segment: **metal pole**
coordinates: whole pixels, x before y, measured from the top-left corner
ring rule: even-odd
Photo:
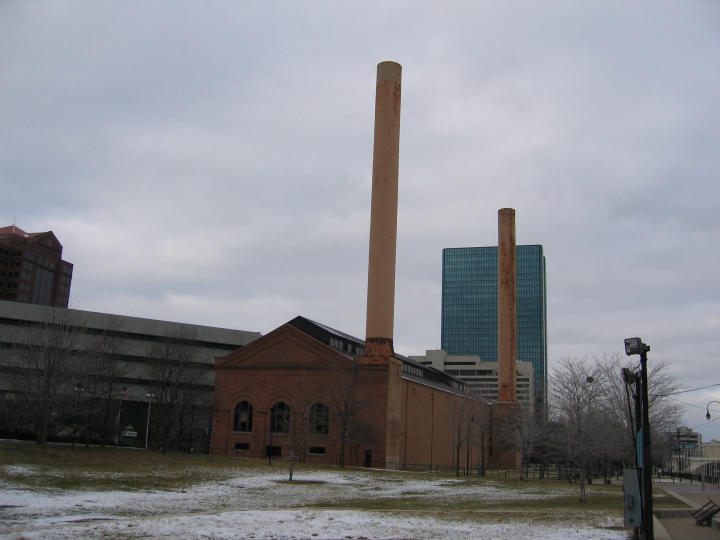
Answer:
[[[643,508],[644,512],[643,521],[644,537],[649,540],[654,538],[653,523],[652,478],[651,442],[649,416],[648,389],[647,354],[649,347],[644,346],[641,356],[642,411],[642,417],[643,435],[642,439],[643,463]]]
[[[75,449],[75,438],[77,427],[77,417],[78,411],[79,391],[77,385],[75,388],[76,392],[76,397],[74,410],[73,421],[73,426],[71,434],[72,449]]]
[[[470,476],[470,418],[468,417],[467,429],[467,433],[466,454],[466,476]]]
[[[483,426],[483,431],[481,434],[481,474],[484,478],[485,474],[485,439],[484,428]]]
[[[149,424],[150,421],[151,403],[150,399],[149,398],[148,403],[148,410],[146,424],[145,446],[146,450],[148,447]]]
[[[644,526],[643,521],[645,520],[644,509],[646,495],[644,489],[642,474],[643,468],[641,467],[642,443],[642,401],[641,397],[642,391],[641,379],[635,374],[635,418],[636,434],[634,443],[635,451],[636,470],[638,477],[638,483],[641,493],[641,503],[642,507],[640,528],[636,527],[633,528],[633,540],[639,540],[642,527]]]
[[[116,420],[115,439],[115,446],[119,446],[120,424],[122,408],[122,399],[121,397],[119,404],[117,416]]]
[[[270,414],[269,421],[270,429],[269,446],[267,454],[268,454],[268,465],[272,465],[273,438],[273,408],[270,408]]]

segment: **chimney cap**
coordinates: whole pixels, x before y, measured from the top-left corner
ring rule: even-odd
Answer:
[[[402,66],[398,63],[393,61],[382,61],[377,66],[377,83],[386,82],[394,82],[401,83]]]

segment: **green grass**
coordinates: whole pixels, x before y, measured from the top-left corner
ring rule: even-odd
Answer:
[[[29,441],[0,440],[0,479],[29,488],[68,490],[174,490],[186,488],[202,482],[228,480],[243,471],[254,470],[268,471],[267,461],[263,459],[251,459],[182,452],[168,452],[164,454],[150,450],[110,446],[105,447],[76,445],[75,449],[64,443],[49,443],[43,448]],[[314,470],[328,470],[326,466],[296,462],[294,466],[296,476]],[[285,474],[289,471],[289,462],[274,459],[272,468],[275,472]],[[296,477],[293,484],[318,482],[309,479]]]
[[[618,486],[604,486],[599,489],[589,487],[588,492],[588,502],[579,503],[579,492],[567,483],[548,480],[541,480],[522,482],[516,485],[508,485],[503,482],[499,483],[495,480],[488,480],[477,479],[458,484],[459,492],[451,500],[441,496],[429,497],[410,493],[399,497],[362,498],[334,501],[321,501],[317,507],[371,510],[427,510],[481,512],[518,512],[523,511],[544,512],[561,509],[600,512],[615,514],[622,511],[622,489]],[[462,486],[470,487],[485,483],[497,488],[513,491],[529,492],[526,497],[522,496],[512,500],[492,499],[480,500],[472,494],[463,495]],[[567,496],[568,488],[572,494]]]
[[[44,449],[31,442],[0,441],[0,479],[32,488],[67,490],[74,489],[101,490],[140,490],[151,489],[169,490],[178,489],[204,481],[225,479],[240,467],[257,466],[257,464],[225,457],[182,453],[168,453],[164,455],[156,452],[120,447],[91,447],[87,449],[79,445],[73,450],[70,445],[49,443]]]

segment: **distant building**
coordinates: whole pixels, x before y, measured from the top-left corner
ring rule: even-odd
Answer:
[[[709,442],[701,443],[701,448],[702,456],[720,462],[720,441],[714,439]]]
[[[54,367],[63,370],[63,377],[55,377],[55,389],[61,394],[51,418],[50,438],[68,440],[72,425],[87,423],[91,438],[114,442],[126,426],[133,425],[138,435],[134,442],[144,447],[146,433],[151,447],[157,447],[162,407],[168,408],[170,399],[176,400],[173,407],[183,406],[182,421],[170,435],[173,440],[172,447],[207,449],[211,424],[214,383],[214,358],[235,351],[260,337],[261,333],[93,312],[0,301],[0,437],[29,437],[35,434],[34,421],[24,391],[27,387],[21,371],[43,367],[34,361],[46,346],[57,361],[59,348],[72,350],[62,352],[62,363]],[[173,391],[175,396],[157,395]]]
[[[498,293],[498,247],[447,248],[443,250],[441,347],[449,356],[466,355],[478,356],[485,362],[498,362],[498,318],[497,313]],[[545,259],[542,245],[517,245],[516,250],[517,286],[517,361],[532,363],[534,374],[534,395],[536,402],[546,404],[547,398],[547,321],[546,272]]]
[[[695,432],[690,428],[685,426],[679,426],[674,432],[670,432],[669,435],[673,450],[680,449],[698,449],[702,444],[702,434]]]
[[[673,431],[666,434],[668,438],[670,449],[670,455],[669,470],[675,473],[693,473],[693,461],[702,458],[702,435],[685,426],[679,426]]]
[[[12,225],[0,228],[0,300],[4,300],[60,307],[68,307],[73,269],[73,265],[62,259],[62,246],[52,231],[35,233],[28,233],[17,227]]]
[[[427,350],[425,356],[409,356],[409,359],[437,369],[458,378],[467,384],[470,389],[489,401],[496,401],[498,397],[498,362],[483,362],[479,357],[471,355],[460,356],[456,355],[450,357],[444,350]],[[517,362],[517,384],[518,400],[523,406],[534,407],[534,388],[533,379],[534,375],[532,365],[527,362]]]

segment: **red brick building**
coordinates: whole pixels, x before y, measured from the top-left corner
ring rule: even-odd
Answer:
[[[364,356],[364,341],[301,317],[297,318],[225,357],[216,358],[215,405],[211,452],[217,454],[257,457],[271,455],[324,463],[419,469],[454,466],[475,468],[486,465],[491,444],[488,401],[470,393],[464,383],[435,369],[399,356],[382,361]]]
[[[52,231],[33,233],[28,233],[13,225],[0,228],[0,300],[5,300],[59,307],[68,307],[73,268],[72,264],[62,259],[62,246]]]

